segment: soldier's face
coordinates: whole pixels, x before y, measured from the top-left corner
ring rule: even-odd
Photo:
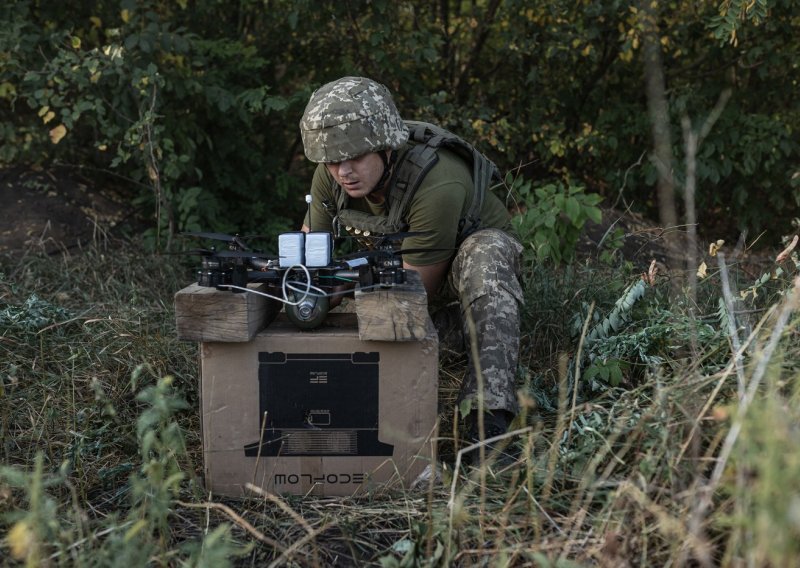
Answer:
[[[350,197],[358,198],[367,196],[377,184],[383,174],[383,161],[378,153],[372,152],[349,160],[326,164],[327,169]]]

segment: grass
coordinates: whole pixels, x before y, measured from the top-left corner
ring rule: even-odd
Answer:
[[[219,499],[204,492],[199,432],[197,347],[176,339],[171,296],[191,280],[190,268],[142,253],[136,244],[100,241],[85,250],[48,256],[34,250],[0,264],[0,421],[2,464],[0,475],[0,552],[6,564],[35,566],[174,565],[418,566],[729,565],[791,565],[800,554],[800,397],[797,292],[790,267],[777,279],[764,281],[737,318],[742,364],[731,354],[733,342],[718,300],[723,294],[719,273],[702,280],[698,305],[666,296],[666,284],[651,289],[625,315],[621,331],[577,349],[581,338],[604,320],[636,275],[586,263],[560,269],[529,267],[520,381],[524,415],[518,425],[532,428],[518,439],[524,458],[518,465],[453,472],[448,436],[443,435],[441,478],[414,491],[381,490],[356,499],[277,496],[253,490],[251,499]],[[442,433],[452,428],[450,408],[466,365],[456,357],[442,363]],[[731,281],[743,288],[754,283],[732,268]],[[574,314],[584,314],[582,333],[571,337]],[[616,365],[622,379],[612,385],[613,372],[602,372]]]

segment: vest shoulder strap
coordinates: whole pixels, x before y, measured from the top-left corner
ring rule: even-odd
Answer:
[[[410,139],[417,144],[415,148],[424,147],[419,153],[419,158],[414,157],[418,163],[413,167],[409,167],[409,177],[400,177],[406,174],[399,169],[397,179],[405,182],[394,185],[401,189],[399,217],[407,215],[412,197],[425,175],[435,164],[438,159],[437,150],[442,147],[449,149],[458,155],[467,163],[472,165],[472,175],[474,190],[470,206],[465,217],[459,221],[459,240],[463,240],[467,235],[480,227],[480,214],[486,194],[493,181],[501,181],[499,171],[495,164],[473,146],[452,132],[433,124],[417,121],[404,121],[410,133]]]
[[[480,227],[480,214],[485,196],[493,180],[500,181],[501,177],[495,164],[470,144],[450,131],[429,123],[417,121],[405,121],[413,146],[401,159],[390,182],[391,188],[387,197],[388,216],[377,223],[369,223],[373,227],[363,227],[372,230],[382,230],[386,232],[406,230],[408,226],[406,220],[413,197],[427,174],[438,162],[438,150],[442,147],[452,151],[472,167],[472,175],[474,190],[471,202],[465,217],[459,220],[459,242]],[[354,212],[347,210],[348,196],[341,188],[337,187],[337,209],[343,222]],[[364,214],[356,215],[361,224],[367,222]]]

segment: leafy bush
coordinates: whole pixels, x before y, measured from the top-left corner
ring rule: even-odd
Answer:
[[[590,220],[599,223],[603,215],[597,206],[602,198],[596,194],[587,194],[581,186],[566,185],[559,182],[534,187],[531,181],[518,177],[509,181],[513,194],[519,195],[518,207],[521,213],[513,217],[512,221],[515,230],[526,247],[532,249],[534,259],[540,261],[551,259],[557,263],[570,261],[574,258],[577,241],[586,222]]]
[[[251,44],[226,38],[202,38],[179,23],[160,2],[123,2],[120,13],[111,5],[98,4],[85,15],[89,28],[68,29],[38,24],[36,19],[52,16],[23,1],[10,16],[14,24],[3,49],[20,44],[31,48],[7,51],[13,107],[22,111],[14,120],[20,123],[7,140],[5,160],[60,161],[117,172],[140,190],[134,204],[157,213],[152,236],[213,226],[233,230],[237,223],[275,233],[289,225],[285,214],[293,209],[281,200],[290,199],[294,185],[255,141],[276,143],[285,132],[265,121],[270,113],[288,108],[289,99],[272,93],[259,77],[267,71],[268,63]],[[45,126],[30,128],[30,119]]]
[[[376,0],[363,4],[277,0],[264,5],[247,0],[232,7],[213,1],[167,3],[159,0],[92,3],[66,7],[24,0],[2,8],[0,102],[0,163],[65,163],[112,176],[103,181],[125,179],[137,196],[136,202],[153,220],[153,234],[195,228],[265,233],[296,224],[302,212],[301,188],[307,186],[311,169],[303,158],[296,124],[311,90],[346,73],[371,76],[392,88],[403,116],[437,122],[475,143],[506,171],[521,169],[529,180],[571,179],[616,203],[620,198],[641,211],[654,212],[655,166],[645,158],[651,141],[641,78],[641,32],[635,5],[595,0],[580,4],[526,1],[413,3]],[[713,222],[730,232],[740,228],[771,230],[775,211],[784,221],[798,215],[795,134],[800,127],[791,74],[800,50],[790,1],[759,2],[734,1],[716,5],[681,2],[660,7],[660,42],[668,84],[675,176],[681,186],[683,145],[679,124],[683,113],[700,123],[725,85],[735,93],[698,155],[697,203],[701,222]],[[755,191],[769,200],[752,200]]]

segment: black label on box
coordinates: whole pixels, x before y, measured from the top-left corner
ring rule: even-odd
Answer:
[[[394,446],[378,441],[379,371],[380,354],[376,352],[297,354],[278,352],[260,352],[259,357],[259,399],[261,439],[245,446],[245,456],[392,456]]]

